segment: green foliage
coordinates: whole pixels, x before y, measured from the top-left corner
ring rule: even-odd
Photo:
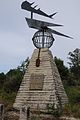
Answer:
[[[71,68],[72,67],[78,67],[80,64],[80,49],[76,48],[73,52],[69,52],[68,56],[69,55],[68,59],[69,57],[70,62],[68,62]]]
[[[13,69],[15,70],[10,70],[6,75],[6,80],[4,84],[4,88],[3,86],[4,91],[8,92],[6,93],[14,92],[18,90],[23,77],[23,73],[18,69]]]
[[[65,89],[67,93],[69,99],[69,103],[71,104],[65,106],[65,108],[63,110],[63,114],[65,114],[69,116],[72,115],[74,115],[74,117],[79,117],[80,119],[80,68],[79,64],[80,65],[79,63],[80,61],[77,61],[77,58],[75,58],[75,54],[70,53],[69,55],[71,55],[69,59],[71,60],[70,67],[69,69],[65,67],[63,61],[59,59],[55,58],[55,62],[57,66],[61,77],[64,85],[65,87]]]
[[[2,73],[0,75],[0,87],[1,85],[0,90],[0,103],[3,103],[5,106],[6,110],[11,110],[16,96],[16,94],[18,90],[23,77],[23,72],[22,72],[18,69],[12,69],[14,70],[10,70],[6,75]]]
[[[64,116],[65,115],[66,116],[70,116],[71,117],[72,116],[76,118],[80,118],[80,104],[68,104],[64,106],[62,114]]]
[[[69,116],[71,116],[72,115],[71,106],[70,104],[65,104],[65,106],[64,106],[62,111],[62,115]]]
[[[68,95],[69,100],[71,104],[77,104],[75,103],[79,104],[80,102],[80,86],[75,86],[77,87],[73,86],[71,87],[70,85],[70,87],[66,87],[66,91]]]
[[[59,71],[60,75],[63,82],[64,86],[77,86],[78,85],[78,86],[80,85],[80,66],[79,66],[80,65],[79,62],[76,61],[76,60],[74,60],[75,58],[74,57],[75,55],[72,55],[71,51],[69,55],[71,55],[71,57],[68,58],[71,60],[72,63],[71,64],[69,69],[67,67],[65,67],[64,62],[62,60],[56,57],[54,59],[57,66],[58,70]],[[75,62],[72,62],[72,61],[75,61]],[[71,59],[70,58],[71,58]],[[72,60],[73,59],[73,60]],[[77,62],[77,63],[76,62]]]
[[[13,104],[18,90],[20,86],[21,81],[22,81],[25,69],[27,69],[29,62],[29,58],[26,59],[26,60],[22,62],[22,63],[17,69],[13,69],[8,72],[9,73],[3,74],[5,73],[0,73],[0,103],[3,103],[5,106],[7,110],[12,109]]]
[[[46,113],[51,114],[55,117],[60,117],[62,113],[62,110],[58,105],[56,109],[55,107],[55,104],[47,104],[47,110],[48,112]]]
[[[55,59],[54,59],[57,66],[62,80],[69,99],[70,105],[66,105],[64,109],[64,113],[65,111],[66,115],[70,115],[72,114],[76,117],[80,117],[80,66],[76,66],[78,67],[72,65],[69,69],[66,67],[65,67],[64,63],[60,58],[59,60],[56,56]],[[7,74],[1,73],[0,74],[0,103],[4,103],[6,108],[6,110],[11,110],[18,90],[24,74],[25,73],[25,69],[28,65],[29,63],[29,59],[27,59],[27,60],[23,62],[21,66],[16,69],[10,70]],[[59,117],[62,113],[62,111],[58,106],[56,110],[54,106],[55,105],[47,105],[47,107],[48,113],[49,113],[55,116],[55,117]],[[74,59],[74,56],[73,57]]]
[[[0,90],[2,88],[6,79],[6,75],[4,73],[0,73]]]
[[[71,106],[72,113],[74,117],[79,118],[80,118],[80,104],[75,104]]]
[[[67,85],[66,90],[69,100],[69,105],[65,106],[64,110],[64,114],[68,115],[69,116],[74,115],[72,116],[80,118],[80,86],[68,86]]]
[[[72,52],[69,52],[68,56],[69,54],[68,60],[69,58],[70,62],[68,62],[70,66],[70,75],[71,73],[74,77],[75,85],[80,85],[80,49],[76,48],[78,49],[76,49]],[[77,81],[77,82],[76,83],[76,81]]]
[[[64,62],[60,59],[56,57],[54,59],[58,69],[61,77],[63,81],[64,80],[69,78],[68,77],[69,72],[68,68],[64,66]]]
[[[29,62],[30,61],[28,56],[27,59],[23,61],[21,65],[19,66],[18,67],[19,70],[23,72],[24,75],[27,68],[28,68]]]
[[[64,62],[60,59],[56,57],[55,56],[54,60],[57,66],[58,70],[60,74],[60,76],[64,84],[64,86],[68,85],[69,82],[68,81],[70,80],[69,77],[70,79],[69,74],[69,70],[66,66],[65,68]]]
[[[1,105],[3,103],[5,106],[5,111],[12,110],[13,108],[13,104],[16,97],[16,93],[15,92],[9,93],[5,92],[7,91],[2,90],[1,92],[0,90],[0,101]]]

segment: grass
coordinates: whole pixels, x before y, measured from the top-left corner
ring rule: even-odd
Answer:
[[[68,115],[70,114],[71,116],[71,113],[74,117],[79,118],[80,118],[80,86],[71,86],[69,87],[70,86],[66,87],[66,91],[69,99],[69,105],[65,107],[64,111],[67,111]]]

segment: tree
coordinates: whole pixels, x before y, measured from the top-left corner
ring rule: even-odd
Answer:
[[[23,72],[24,75],[26,70],[27,70],[29,63],[29,57],[27,57],[27,59],[23,61],[21,65],[17,67],[19,68],[17,69],[21,69],[19,70]]]
[[[20,86],[20,84],[22,80],[24,74],[27,69],[27,68],[29,64],[29,57],[24,61],[23,61],[21,65],[16,68],[18,69],[13,69],[9,71],[6,75],[6,79],[4,85],[4,90],[9,93],[12,92],[17,92]]]
[[[4,90],[9,93],[11,92],[15,92],[19,89],[21,81],[22,81],[23,76],[23,72],[22,72],[18,69],[12,69],[14,70],[10,70],[6,75],[6,80],[4,84]]]
[[[69,55],[68,59],[71,61],[67,63],[70,65],[70,71],[71,73],[74,77],[75,81],[77,84],[78,85],[80,85],[80,49],[76,48],[78,49],[76,49],[72,52],[69,52],[68,56]],[[76,82],[76,81],[77,81],[78,82]]]
[[[68,79],[69,73],[69,71],[67,67],[65,67],[64,62],[59,58],[55,57],[54,60],[56,64],[61,77],[61,78],[66,85]]]
[[[69,55],[68,59],[71,61],[67,63],[71,66],[69,67],[79,67],[80,65],[80,49],[76,48],[73,52],[69,52],[68,56]]]
[[[6,75],[4,73],[0,73],[0,89],[3,88],[4,83],[6,78]]]

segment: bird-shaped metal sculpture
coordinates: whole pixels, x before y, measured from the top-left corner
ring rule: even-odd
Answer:
[[[34,13],[47,17],[52,19],[52,15],[53,17],[57,12],[54,13],[50,15],[48,15],[44,12],[42,10],[41,11],[39,7],[39,9],[35,9],[37,5],[33,7],[32,6],[34,3],[35,2],[31,3],[27,2],[29,1],[24,1],[21,6],[22,9],[26,10],[31,12],[31,18],[26,18],[26,20],[28,24],[29,27],[34,29],[38,29],[38,30],[34,35],[32,39],[33,41],[34,46],[39,49],[38,58],[36,60],[36,67],[39,67],[40,65],[40,52],[41,48],[46,48],[44,47],[50,48],[52,46],[54,39],[53,35],[52,34],[52,33],[58,35],[65,37],[70,38],[72,39],[73,38],[69,36],[56,31],[48,27],[50,27],[63,26],[61,25],[47,22],[34,19],[33,18],[33,13]]]
[[[54,34],[62,36],[73,39],[73,38],[69,36],[56,31],[57,30],[54,30],[50,28],[48,28],[48,26],[52,27],[51,26],[57,27],[55,26],[63,26],[61,25],[56,24],[45,22],[46,21],[41,21],[33,19],[33,13],[34,13],[45,16],[46,17],[52,18],[52,16],[54,16],[57,12],[54,13],[50,15],[48,15],[41,10],[39,9],[36,10],[35,7],[37,6],[33,7],[30,5],[34,4],[34,2],[32,3],[27,2],[29,1],[24,1],[21,6],[22,9],[26,10],[31,12],[31,19],[27,18],[26,19],[27,22],[29,27],[32,28],[40,30],[43,29],[43,30],[47,30]]]
[[[22,9],[26,10],[31,12],[31,19],[33,17],[33,13],[34,13],[45,16],[46,17],[52,18],[52,16],[54,16],[57,12],[54,13],[50,15],[48,15],[44,12],[41,10],[40,9],[40,8],[36,10],[35,7],[36,9],[37,5],[33,7],[30,6],[33,4],[34,4],[34,2],[32,3],[27,2],[29,1],[24,1],[21,6]]]

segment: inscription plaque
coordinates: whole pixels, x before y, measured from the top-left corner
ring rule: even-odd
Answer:
[[[30,81],[30,90],[42,90],[43,88],[44,76],[44,74],[31,74]]]

